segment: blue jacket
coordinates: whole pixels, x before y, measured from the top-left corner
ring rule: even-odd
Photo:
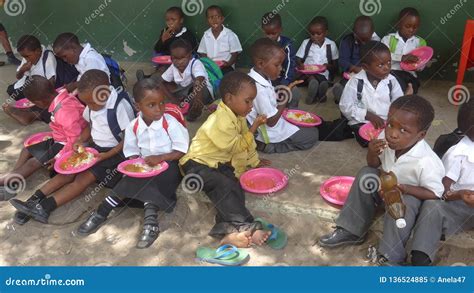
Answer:
[[[348,71],[350,67],[354,65],[358,67],[360,60],[360,46],[355,40],[353,33],[350,33],[342,38],[339,48],[339,65],[343,71]]]
[[[274,85],[287,85],[294,81],[295,75],[296,59],[296,55],[295,57],[296,52],[293,45],[293,41],[289,38],[281,35],[278,42],[284,50],[286,56],[282,66],[282,72],[280,78],[274,81]]]

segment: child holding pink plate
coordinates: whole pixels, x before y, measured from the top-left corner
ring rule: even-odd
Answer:
[[[52,84],[45,78],[41,76],[33,76],[30,80],[28,85],[24,89],[24,93],[28,95],[31,101],[41,108],[45,108],[51,118],[49,125],[52,132],[50,134],[51,138],[39,141],[38,143],[29,145],[22,149],[20,155],[14,168],[10,174],[18,174],[26,178],[41,168],[51,163],[57,155],[72,149],[73,144],[87,125],[87,122],[83,119],[82,114],[84,110],[84,106],[73,96],[65,92],[57,94]],[[38,189],[25,203],[35,205],[44,199],[44,194]],[[23,224],[27,222],[30,217],[21,212],[17,212],[14,217],[14,221],[19,224]],[[1,190],[4,185],[8,185],[8,174],[4,174],[0,180]],[[2,199],[6,200],[10,197],[16,196],[12,194],[6,197],[2,193]]]
[[[123,152],[125,157],[133,159],[140,157],[144,158],[145,164],[152,167],[164,162],[170,166],[162,173],[150,178],[137,178],[124,176],[100,205],[96,211],[83,223],[79,227],[77,231],[80,235],[88,235],[97,231],[106,220],[111,211],[121,203],[123,198],[131,198],[144,203],[144,220],[143,229],[136,248],[146,248],[153,244],[160,232],[158,222],[158,210],[171,212],[175,206],[177,200],[176,195],[176,190],[182,178],[178,165],[178,160],[187,152],[189,143],[189,136],[186,128],[170,114],[165,113],[165,96],[163,90],[159,88],[158,82],[152,79],[144,79],[135,84],[133,91],[134,98],[140,113],[128,126],[125,131],[124,146]]]

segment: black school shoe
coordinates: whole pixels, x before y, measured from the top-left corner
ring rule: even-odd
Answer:
[[[336,229],[331,233],[324,236],[319,239],[318,243],[321,247],[332,248],[339,247],[345,245],[358,245],[362,244],[365,240],[365,235],[362,237],[352,234],[348,231],[341,227],[336,227]]]
[[[34,205],[29,204],[25,202],[21,201],[17,199],[11,199],[10,202],[18,211],[30,217],[39,222],[46,224],[48,223],[48,219],[50,214],[42,207],[42,205],[38,203]]]
[[[78,227],[77,232],[79,235],[83,236],[87,236],[94,233],[106,222],[107,218],[99,214],[95,211],[94,211],[87,220]]]
[[[142,233],[138,242],[136,246],[139,249],[143,249],[148,247],[151,246],[158,237],[160,232],[159,227],[154,225],[144,225]]]
[[[14,222],[20,225],[23,225],[31,219],[31,217],[26,214],[19,211],[15,212],[15,213],[13,218]],[[40,203],[41,200],[39,199],[29,199],[24,203],[27,205],[31,208],[35,208],[33,207]]]

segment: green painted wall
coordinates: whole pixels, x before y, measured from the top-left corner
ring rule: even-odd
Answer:
[[[216,0],[185,0],[181,1],[161,0],[75,0],[7,0],[0,14],[0,19],[7,29],[14,44],[22,34],[35,34],[42,42],[50,44],[58,33],[69,31],[75,32],[81,40],[91,42],[99,51],[112,53],[117,60],[138,61],[150,60],[152,46],[164,25],[163,13],[169,6],[180,6],[187,3],[190,8],[188,13],[197,15],[186,17],[186,25],[200,38],[207,27],[204,10],[208,5],[215,4],[222,6],[226,15],[226,25],[237,33],[244,48],[244,52],[239,60],[239,66],[249,66],[249,59],[245,51],[253,41],[261,36],[260,21],[262,14],[268,11],[277,10],[282,16],[284,24],[284,34],[293,38],[298,45],[306,37],[305,26],[315,15],[324,15],[329,19],[330,31],[330,38],[338,40],[350,30],[354,18],[361,14],[361,9],[365,8],[366,13],[371,14],[375,22],[377,33],[381,36],[393,31],[392,27],[401,8],[412,5],[421,12],[422,23],[418,34],[426,39],[435,50],[435,62],[424,74],[435,79],[455,78],[455,64],[459,59],[459,50],[466,20],[474,18],[474,0],[424,0],[414,1],[402,0],[398,1],[386,0],[336,0],[328,1],[314,0],[310,1],[298,0],[234,0],[230,1]],[[466,78],[473,78],[471,72]]]

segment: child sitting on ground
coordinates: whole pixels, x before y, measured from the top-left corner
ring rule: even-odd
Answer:
[[[193,57],[191,45],[185,39],[178,39],[170,45],[171,53],[173,64],[164,72],[162,76],[165,94],[174,103],[179,104],[190,103],[190,110],[186,118],[189,121],[194,121],[201,115],[203,106],[210,104],[214,101],[213,92],[213,88],[208,78],[207,72],[202,62],[198,59]]]
[[[345,86],[339,106],[342,113],[348,120],[348,124],[355,135],[357,141],[362,147],[367,147],[368,141],[363,138],[359,135],[359,128],[370,121],[377,128],[383,128],[386,120],[390,105],[395,100],[403,95],[401,88],[395,77],[390,74],[390,67],[391,61],[389,48],[382,43],[377,41],[370,41],[361,47],[361,65],[363,69],[349,80]]]
[[[299,69],[305,69],[305,65],[322,65],[326,66],[326,69],[320,73],[310,74],[301,74],[297,75],[297,79],[304,79],[308,84],[308,94],[306,100],[306,104],[312,104],[316,102],[324,102],[327,100],[326,93],[329,86],[329,82],[332,81],[334,73],[337,69],[338,50],[335,42],[327,38],[328,30],[328,22],[326,18],[321,16],[317,16],[312,19],[308,26],[308,30],[310,34],[310,38],[304,40],[296,53],[296,61]]]
[[[7,200],[16,195],[15,186],[9,186],[10,193],[7,192],[8,178],[14,175],[27,178],[42,167],[52,164],[56,156],[64,152],[72,150],[73,144],[87,125],[87,122],[83,119],[82,114],[85,108],[75,97],[68,94],[66,90],[57,94],[52,84],[45,78],[41,76],[32,76],[24,90],[25,93],[34,104],[41,108],[44,108],[51,116],[51,121],[49,124],[52,132],[52,136],[41,142],[23,148],[15,165],[11,172],[0,177],[0,188],[2,200]],[[17,212],[14,217],[15,222],[19,224],[23,224],[30,219],[24,214]],[[33,206],[39,203],[40,198],[35,194],[26,201],[26,205]]]
[[[263,38],[256,41],[250,48],[250,53],[254,66],[250,71],[249,75],[256,81],[257,89],[257,95],[253,103],[253,107],[251,111],[247,116],[248,123],[253,124],[259,115],[266,115],[267,119],[265,123],[258,128],[257,145],[257,149],[266,153],[283,153],[298,150],[304,150],[313,147],[318,141],[319,136],[318,129],[313,127],[309,128],[299,128],[283,119],[282,115],[287,106],[289,98],[278,103],[276,93],[271,81],[277,78],[281,71],[285,55],[283,50],[278,43],[268,38]],[[299,80],[294,82],[289,85],[290,89],[303,81]]]
[[[400,191],[406,209],[404,218],[406,223],[405,228],[398,228],[389,213],[385,211],[383,236],[379,244],[379,254],[377,260],[379,264],[401,264],[405,259],[406,254],[405,247],[420,209],[425,200],[434,199],[439,199],[443,193],[442,177],[444,176],[444,168],[441,161],[424,139],[429,128],[434,118],[434,109],[427,100],[419,96],[413,95],[400,97],[391,104],[385,131],[381,133],[378,139],[371,140],[368,147],[367,160],[368,166],[361,169],[357,175],[349,193],[348,197],[336,221],[337,226],[334,232],[320,238],[319,245],[323,247],[333,248],[347,244],[354,245],[363,243],[367,233],[372,224],[377,206],[382,205],[383,192],[379,191],[379,184],[371,184],[378,178],[381,171],[388,172],[392,171],[396,175],[398,184],[396,188]]]
[[[187,29],[184,25],[184,20],[185,16],[181,8],[177,7],[171,7],[166,10],[165,17],[166,26],[161,32],[159,38],[154,47],[154,56],[161,56],[165,55],[167,56],[171,55],[170,48],[171,44],[176,40],[181,39],[188,41],[192,48],[193,52],[197,50],[197,40],[195,36],[192,31]],[[155,73],[159,75],[157,78],[169,67],[166,65],[157,65]],[[137,79],[138,80],[151,77],[150,75],[145,75],[142,69],[136,71]],[[151,75],[155,77],[154,73]]]
[[[460,106],[457,119],[458,124],[458,128],[465,137],[458,143],[450,148],[443,158],[443,161],[446,171],[443,183],[445,190],[443,197],[445,201],[432,200],[424,202],[414,230],[411,257],[411,263],[416,266],[424,266],[429,265],[435,260],[435,256],[440,246],[440,240],[442,236],[449,237],[457,233],[474,228],[474,98]]]
[[[272,80],[272,84],[275,86],[282,85],[288,85],[294,81],[295,75],[296,59],[294,46],[293,41],[289,38],[285,36],[281,35],[282,29],[282,22],[280,14],[275,14],[271,12],[267,12],[262,17],[262,23],[261,25],[264,32],[265,36],[279,43],[283,49],[285,53],[285,59],[282,65],[282,71],[280,75],[276,80]]]
[[[95,232],[106,220],[111,211],[121,202],[121,198],[130,198],[144,202],[144,221],[142,233],[137,244],[137,248],[146,248],[153,244],[160,232],[158,222],[158,210],[170,212],[174,209],[177,200],[176,195],[176,190],[181,180],[181,175],[178,165],[178,160],[188,151],[189,137],[187,129],[170,114],[165,113],[165,99],[164,92],[158,86],[158,82],[151,79],[144,79],[136,83],[133,90],[134,99],[140,112],[139,116],[129,124],[125,132],[123,153],[125,157],[132,159],[142,157],[147,165],[153,167],[165,162],[169,165],[168,169],[159,175],[149,178],[136,178],[128,176],[124,176],[98,208],[78,229],[79,235],[88,235]]]
[[[369,16],[358,16],[354,22],[352,32],[344,36],[340,42],[339,53],[339,65],[342,71],[346,73],[353,74],[359,73],[363,69],[360,63],[361,58],[360,51],[360,47],[371,40],[376,41],[380,41],[379,36],[375,33],[373,21]],[[333,92],[336,104],[339,103],[344,87],[347,83],[347,79],[343,77],[340,82],[335,84],[332,90]]]
[[[110,85],[108,76],[104,71],[94,69],[84,72],[78,84],[78,91],[80,100],[87,105],[83,113],[83,117],[89,124],[82,132],[73,147],[76,152],[86,143],[91,142],[90,146],[99,152],[96,156],[97,162],[87,170],[76,174],[68,175],[58,174],[34,193],[42,201],[38,204],[32,206],[17,199],[10,200],[11,204],[19,211],[42,223],[48,223],[48,219],[52,211],[78,197],[88,187],[96,181],[112,189],[121,177],[116,170],[117,165],[124,160],[122,151],[123,145],[123,132],[135,115],[126,92],[119,93]]]
[[[415,35],[420,25],[420,16],[418,11],[414,8],[410,7],[406,7],[400,11],[397,26],[397,32],[391,33],[383,38],[382,42],[389,47],[392,57],[392,73],[398,80],[404,92],[411,93],[417,93],[420,86],[420,82],[415,71],[405,71],[401,69],[400,62],[415,63],[419,61],[419,57],[410,54],[411,51],[419,47],[428,45],[423,38]],[[424,68],[420,68],[418,71],[422,70]]]
[[[252,168],[270,164],[268,160],[259,160],[254,139],[254,134],[259,126],[265,123],[266,116],[257,116],[249,130],[245,117],[251,110],[253,101],[257,93],[255,83],[248,75],[240,72],[232,72],[223,77],[220,87],[220,92],[223,101],[219,103],[217,110],[209,116],[205,123],[200,127],[192,141],[189,151],[180,161],[183,171],[189,176],[198,176],[203,183],[202,188],[217,210],[216,223],[208,235],[221,239],[221,244],[230,244],[240,247],[248,247],[252,244],[263,245],[271,233],[262,229],[262,223],[253,217],[245,205],[245,194],[240,185],[238,178],[248,168]]]
[[[238,36],[231,30],[225,27],[223,24],[225,20],[224,14],[222,8],[216,5],[211,5],[206,10],[206,17],[210,28],[205,31],[198,48],[198,53],[203,57],[207,57],[215,61],[223,61],[223,65],[221,67],[223,74],[227,73],[234,70],[237,58],[242,49]]]
[[[81,45],[77,36],[72,33],[61,33],[55,40],[53,44],[53,49],[56,56],[69,64],[74,65],[79,73],[77,80],[65,85],[65,88],[71,93],[77,88],[78,82],[81,78],[83,74],[89,70],[95,69],[100,70],[106,73],[110,81],[110,72],[103,56],[100,54],[87,43],[83,46]]]

